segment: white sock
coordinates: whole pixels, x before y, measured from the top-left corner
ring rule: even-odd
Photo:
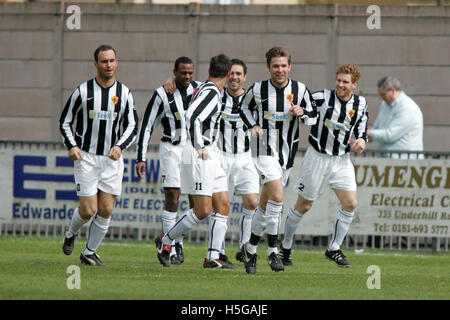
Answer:
[[[163,233],[165,234],[166,233],[175,225],[177,216],[177,212],[172,212],[164,210],[162,216],[161,215]]]
[[[340,209],[337,214],[335,220],[335,224],[333,234],[329,244],[328,249],[332,251],[339,250],[342,244],[344,239],[347,234],[353,219],[353,213],[347,212],[342,209]]]
[[[215,212],[210,215],[209,219],[209,237],[207,259],[210,260],[218,259],[220,250],[221,250],[227,228],[227,221],[228,217]]]
[[[79,214],[79,207],[77,207],[74,211],[72,218],[70,223],[69,230],[72,234],[77,235],[82,226],[90,220],[91,219],[82,219],[80,215]]]
[[[166,233],[162,239],[163,244],[172,246],[172,240],[178,239],[184,236],[188,232],[196,225],[201,221],[195,216],[193,209],[189,209],[184,213],[181,216],[172,228]]]
[[[262,236],[266,225],[265,212],[258,206],[253,216],[251,226],[251,233],[253,233],[258,236]]]
[[[243,208],[242,214],[240,215],[239,220],[239,247],[242,247],[243,244],[249,241],[251,233],[252,221],[253,215],[254,217],[255,210],[250,210]]]
[[[86,247],[83,252],[85,254],[92,254],[96,251],[103,240],[107,232],[110,222],[110,218],[106,219],[101,217],[97,214],[93,217],[93,220],[89,229],[88,241],[87,242]]]
[[[221,249],[219,251],[220,255],[225,255],[225,238],[223,242],[222,241]]]
[[[285,221],[285,228],[284,237],[282,243],[282,247],[286,249],[291,249],[293,241],[294,236],[299,224],[300,224],[303,214],[299,213],[293,206],[289,211]]]
[[[251,244],[249,243],[251,242],[247,242],[246,245],[246,250],[251,254],[256,254],[257,250],[257,246],[255,246]]]
[[[268,251],[267,255],[269,256],[274,252],[275,254],[279,254],[278,253],[277,247],[268,247]]]
[[[266,207],[266,233],[271,235],[275,235],[279,233],[278,232],[280,221],[281,214],[283,206],[283,202],[275,202],[271,200],[268,200]]]
[[[162,229],[164,234],[168,232],[175,224],[176,222],[177,212],[172,212],[164,210],[162,215],[161,217],[162,225]],[[171,256],[176,254],[175,249],[175,241],[173,241],[172,244]]]

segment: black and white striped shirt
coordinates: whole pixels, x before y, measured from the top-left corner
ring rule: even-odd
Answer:
[[[163,86],[156,89],[148,104],[141,124],[137,141],[137,162],[145,161],[149,141],[156,128],[160,122],[162,126],[162,136],[161,140],[164,142],[169,142],[175,145],[180,143],[184,144],[186,140],[186,135],[185,112],[188,107],[195,89],[199,86],[200,82],[192,81],[188,87],[184,89],[176,89],[173,94],[166,92]]]
[[[222,105],[221,94],[217,86],[211,81],[207,80],[195,90],[189,107],[186,113],[186,126],[189,139],[194,147],[197,149],[212,145],[216,142],[218,134],[219,123],[221,119]]]
[[[218,141],[220,150],[226,153],[235,154],[250,151],[250,146],[251,130],[245,125],[240,115],[240,103],[245,93],[239,96],[232,96],[228,91],[226,87],[222,91],[222,108],[223,108],[220,125],[220,137]]]
[[[254,83],[252,87],[248,90],[242,101],[241,116],[245,124],[251,128],[257,124],[264,130],[264,135],[257,140],[256,145],[256,156],[265,155],[276,157],[283,169],[287,169],[293,166],[295,155],[298,148],[299,135],[298,118],[300,118],[305,125],[314,125],[317,120],[316,106],[307,87],[303,83],[289,79],[288,84],[284,88],[280,89],[272,85],[270,80]],[[300,117],[296,117],[289,111],[292,106],[290,100],[295,105],[299,105],[304,110],[304,114]]]
[[[76,146],[85,151],[94,154],[107,156],[113,146],[118,146],[123,150],[132,144],[136,136],[138,119],[134,104],[133,96],[128,88],[123,84],[117,81],[109,88],[103,88],[97,82],[96,77],[83,83],[76,88],[68,100],[63,110],[60,120],[60,128],[65,146],[69,149]],[[76,118],[76,125],[75,138],[72,126]],[[123,126],[122,135],[120,131],[121,124]]]
[[[309,142],[316,151],[330,155],[337,156],[347,153],[351,150],[349,143],[352,132],[357,139],[362,138],[367,141],[368,104],[364,97],[353,94],[349,101],[345,102],[340,100],[336,95],[334,90],[332,91],[324,89],[325,90],[313,93],[313,97],[317,103],[319,116],[319,121],[311,129],[309,137]]]

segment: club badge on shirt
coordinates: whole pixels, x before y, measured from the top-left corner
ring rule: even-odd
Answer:
[[[294,94],[286,94],[286,99],[290,102],[288,103],[293,103],[294,98]]]
[[[118,103],[119,99],[117,96],[113,96],[111,99],[112,103],[115,105]]]
[[[355,114],[355,111],[356,110],[352,109],[348,111],[348,116],[352,119],[353,118]]]

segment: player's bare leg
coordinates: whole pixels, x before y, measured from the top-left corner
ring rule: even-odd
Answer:
[[[110,222],[110,218],[115,204],[116,196],[108,193],[103,192],[99,190],[97,196],[97,206],[98,204],[97,213],[93,217],[91,225],[89,229],[88,238],[87,244],[80,257],[82,263],[90,265],[103,266],[104,264],[96,253],[97,250],[104,238],[108,230]]]
[[[69,229],[65,231],[63,242],[63,251],[66,255],[70,255],[73,251],[75,239],[83,225],[86,224],[97,211],[97,201],[98,203],[97,195],[90,196],[79,196],[80,203],[79,207],[75,208],[70,224]]]

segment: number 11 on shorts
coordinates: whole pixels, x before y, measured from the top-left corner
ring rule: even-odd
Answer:
[[[202,190],[202,183],[200,182],[196,182],[195,185],[195,190],[197,191],[198,190]]]

